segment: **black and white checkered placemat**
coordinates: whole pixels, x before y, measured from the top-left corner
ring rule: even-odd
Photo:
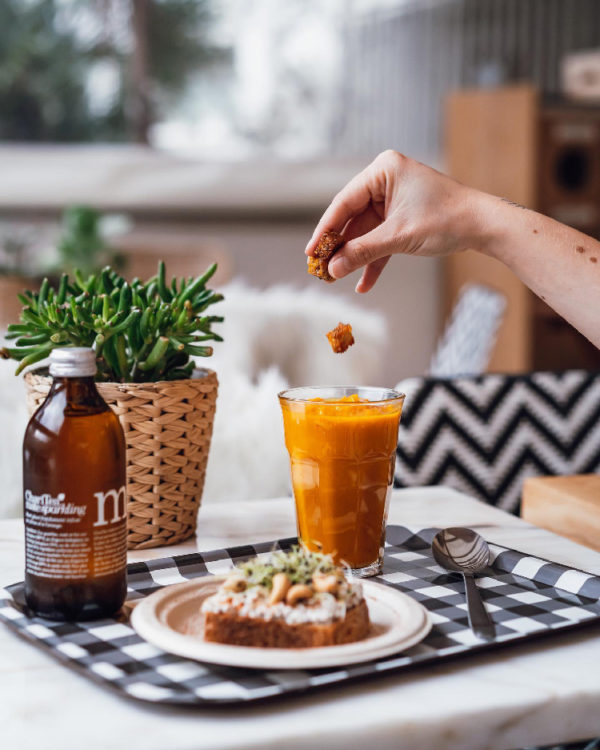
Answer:
[[[266,671],[215,666],[184,659],[161,651],[138,637],[124,617],[84,623],[58,623],[24,614],[22,607],[22,587],[20,583],[0,592],[0,619],[16,632],[90,678],[115,689],[128,697],[160,703],[193,705],[246,702],[403,669],[483,649],[593,622],[600,623],[600,577],[595,576],[491,544],[493,562],[488,572],[477,581],[496,625],[497,639],[493,644],[481,643],[469,629],[462,581],[458,575],[447,573],[435,564],[429,546],[436,529],[412,530],[398,526],[388,526],[384,573],[377,579],[414,597],[429,610],[434,624],[429,636],[420,644],[399,655],[349,667],[299,671]],[[164,558],[128,566],[129,601],[143,597],[162,586],[206,575],[224,573],[239,561],[274,548],[288,549],[296,540],[288,539],[279,542]]]

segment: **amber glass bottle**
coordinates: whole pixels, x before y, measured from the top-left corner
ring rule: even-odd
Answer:
[[[24,512],[25,524],[25,598],[30,609],[38,615],[59,620],[84,620],[110,615],[120,608],[126,596],[126,518],[125,445],[123,432],[118,419],[97,391],[94,380],[96,370],[95,355],[91,349],[67,347],[53,350],[50,361],[50,370],[53,380],[49,395],[32,417],[26,430],[23,449]]]

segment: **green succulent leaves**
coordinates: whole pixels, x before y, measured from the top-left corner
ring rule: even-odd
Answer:
[[[53,348],[61,346],[82,346],[95,348],[98,368],[96,380],[103,382],[145,382],[189,378],[195,366],[191,356],[212,356],[212,347],[205,345],[206,340],[222,341],[221,337],[211,330],[212,324],[224,321],[222,317],[204,314],[209,306],[224,299],[222,295],[206,288],[206,284],[216,271],[217,265],[213,263],[201,277],[176,280],[167,285],[165,265],[161,260],[156,276],[143,283],[137,278],[130,283],[109,267],[86,278],[76,270],[73,281],[64,273],[56,289],[45,279],[38,293],[27,291],[19,297],[24,305],[20,323],[9,325],[6,339],[15,339],[15,346],[0,350],[0,357],[18,359],[17,375],[25,368],[47,357]]]

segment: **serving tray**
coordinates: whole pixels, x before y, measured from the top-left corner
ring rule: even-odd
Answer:
[[[388,526],[383,574],[375,578],[412,596],[427,608],[434,624],[427,638],[407,652],[351,666],[305,670],[262,670],[208,665],[169,654],[142,640],[129,625],[127,606],[121,616],[85,623],[59,623],[28,615],[23,603],[22,582],[0,591],[0,618],[15,632],[86,676],[131,698],[156,703],[183,705],[206,705],[243,703],[321,688],[379,674],[388,674],[508,645],[593,623],[600,624],[600,577],[492,544],[492,564],[477,581],[496,627],[497,639],[493,642],[481,642],[469,629],[461,576],[443,571],[432,558],[430,544],[437,529],[411,529],[399,526]],[[276,548],[287,549],[297,540],[284,540],[153,560],[128,566],[129,603],[134,603],[162,586],[212,574],[224,574],[235,563]]]

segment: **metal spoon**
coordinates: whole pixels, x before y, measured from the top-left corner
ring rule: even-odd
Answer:
[[[465,584],[469,624],[475,634],[486,641],[495,638],[495,630],[494,625],[484,605],[474,579],[474,574],[480,572],[489,564],[490,556],[490,550],[485,540],[473,530],[462,527],[453,527],[444,529],[437,533],[432,542],[432,553],[437,563],[447,570],[462,573]]]

